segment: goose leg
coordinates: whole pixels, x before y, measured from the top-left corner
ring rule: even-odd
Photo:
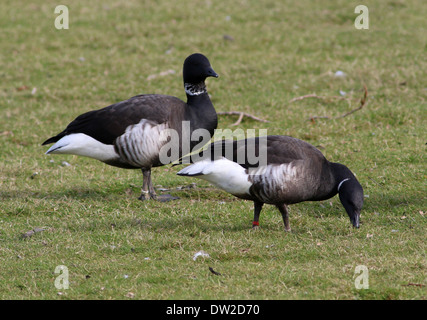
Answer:
[[[279,204],[281,205],[276,205],[276,206],[279,210],[281,212],[286,232],[290,232],[291,230],[289,222],[289,216],[286,204]]]
[[[151,169],[141,169],[143,174],[143,184],[140,197],[137,199],[142,200],[157,199],[157,196],[153,186],[152,187],[151,174]]]
[[[259,218],[261,210],[263,206],[263,203],[261,202],[254,201],[254,219],[252,224],[252,228],[254,229],[258,229],[259,227]]]

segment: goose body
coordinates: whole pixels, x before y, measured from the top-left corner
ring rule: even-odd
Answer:
[[[143,173],[143,187],[140,199],[157,198],[156,194],[151,181],[151,168],[161,166],[176,160],[171,158],[166,162],[160,156],[161,149],[167,142],[175,144],[179,151],[178,156],[182,156],[183,139],[189,140],[189,136],[195,129],[205,129],[212,136],[217,126],[217,115],[206,89],[205,82],[206,77],[219,77],[212,68],[207,58],[201,54],[192,54],[184,61],[183,74],[184,86],[187,97],[187,103],[176,97],[166,95],[154,94],[138,95],[127,100],[119,102],[101,109],[87,112],[79,116],[73,121],[60,133],[46,140],[43,145],[54,143],[45,154],[71,154],[93,158],[113,166],[130,169],[141,169]],[[167,130],[174,130],[179,138],[171,142],[164,137]],[[189,132],[183,133],[183,127],[184,123],[189,123]],[[199,141],[187,141],[191,149]]]
[[[259,216],[264,203],[275,205],[281,211],[286,231],[290,230],[287,205],[307,201],[315,201],[326,200],[338,194],[342,203],[354,226],[359,228],[359,217],[363,202],[363,189],[351,171],[345,165],[329,162],[318,149],[308,143],[298,139],[287,136],[267,136],[266,139],[255,138],[246,139],[243,144],[238,141],[221,141],[212,143],[206,151],[199,155],[201,160],[192,164],[181,170],[177,174],[183,176],[193,176],[210,182],[216,186],[240,198],[254,201],[254,227],[259,226]],[[258,152],[258,156],[265,156],[266,160],[263,165],[251,164],[248,157],[248,149],[252,146]],[[260,148],[263,142],[265,149]]]

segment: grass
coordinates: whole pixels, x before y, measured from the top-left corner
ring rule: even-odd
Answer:
[[[419,1],[368,1],[370,30],[356,30],[354,8],[360,3],[349,1],[300,2],[248,1],[236,3],[187,1],[183,3],[148,1],[74,1],[69,4],[70,30],[54,29],[55,1],[3,1],[0,5],[0,111],[0,192],[0,299],[426,299],[426,160],[427,36],[425,20],[427,7]],[[180,200],[168,203],[137,201],[142,180],[141,172],[110,167],[94,160],[72,156],[45,156],[41,142],[60,131],[79,114],[117,102],[140,93],[163,93],[185,98],[182,86],[181,65],[186,56],[195,51],[207,54],[220,79],[208,79],[207,86],[217,111],[243,111],[271,121],[265,124],[244,118],[239,129],[268,129],[268,134],[284,134],[303,139],[319,147],[331,161],[344,163],[356,173],[367,195],[360,230],[353,229],[337,197],[321,203],[304,203],[290,206],[291,233],[284,233],[281,218],[276,209],[265,205],[257,233],[251,230],[252,203],[239,200],[203,182],[175,176],[180,167],[165,167],[154,169],[154,184],[172,188]],[[363,83],[369,88],[368,103],[363,109],[345,118],[308,120],[314,116],[338,116],[356,107],[363,92]],[[355,267],[363,264],[369,269],[369,289],[355,289]],[[69,271],[69,289],[57,289],[54,285],[57,265],[65,265]],[[341,89],[350,101],[334,99],[310,99],[289,103],[292,98],[312,93],[328,97],[339,95]],[[220,116],[219,129],[233,129],[234,117]],[[201,249],[211,256],[193,261],[193,255]],[[20,235],[36,228],[45,228],[26,239]],[[346,78],[333,77],[338,69],[346,73]],[[165,76],[158,75],[170,69],[176,71]],[[211,274],[209,266],[222,275]],[[196,183],[194,188],[177,188]]]

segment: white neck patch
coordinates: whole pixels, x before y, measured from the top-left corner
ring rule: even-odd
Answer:
[[[339,193],[340,188],[344,182],[348,181],[349,180],[351,179],[349,178],[347,178],[343,180],[339,183],[337,190]]]
[[[185,91],[188,95],[192,96],[196,96],[207,92],[205,86],[201,86],[188,83],[185,83],[184,85]]]

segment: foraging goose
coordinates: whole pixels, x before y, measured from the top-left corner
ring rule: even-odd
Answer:
[[[184,86],[187,97],[187,103],[175,97],[157,94],[142,94],[98,110],[90,111],[79,116],[73,121],[59,134],[46,140],[42,145],[56,143],[47,150],[46,154],[73,154],[93,158],[110,165],[125,168],[136,169],[141,168],[143,175],[143,185],[140,199],[157,198],[151,179],[151,168],[167,164],[177,159],[160,157],[161,148],[167,143],[172,144],[180,151],[178,157],[184,152],[181,147],[184,142],[189,144],[191,150],[199,141],[190,141],[190,134],[197,129],[204,129],[212,136],[217,126],[217,114],[206,90],[205,81],[206,77],[219,77],[212,68],[208,59],[203,54],[195,53],[186,58],[183,67],[183,76]],[[164,133],[169,129],[175,130],[178,135],[178,139],[165,139]]]
[[[199,154],[199,160],[176,173],[181,176],[192,176],[206,180],[218,187],[240,198],[254,201],[254,213],[253,228],[259,227],[259,216],[264,203],[275,205],[281,212],[285,227],[285,231],[290,231],[287,205],[307,201],[319,201],[329,199],[338,193],[340,200],[346,211],[354,227],[359,228],[359,219],[364,199],[362,187],[351,171],[342,164],[329,162],[318,149],[306,142],[289,136],[268,136],[236,141],[229,141],[225,140],[212,143],[207,150]],[[262,163],[262,156],[266,156],[264,165],[259,166],[252,160],[258,158],[258,163]],[[251,147],[255,152],[249,152]]]

